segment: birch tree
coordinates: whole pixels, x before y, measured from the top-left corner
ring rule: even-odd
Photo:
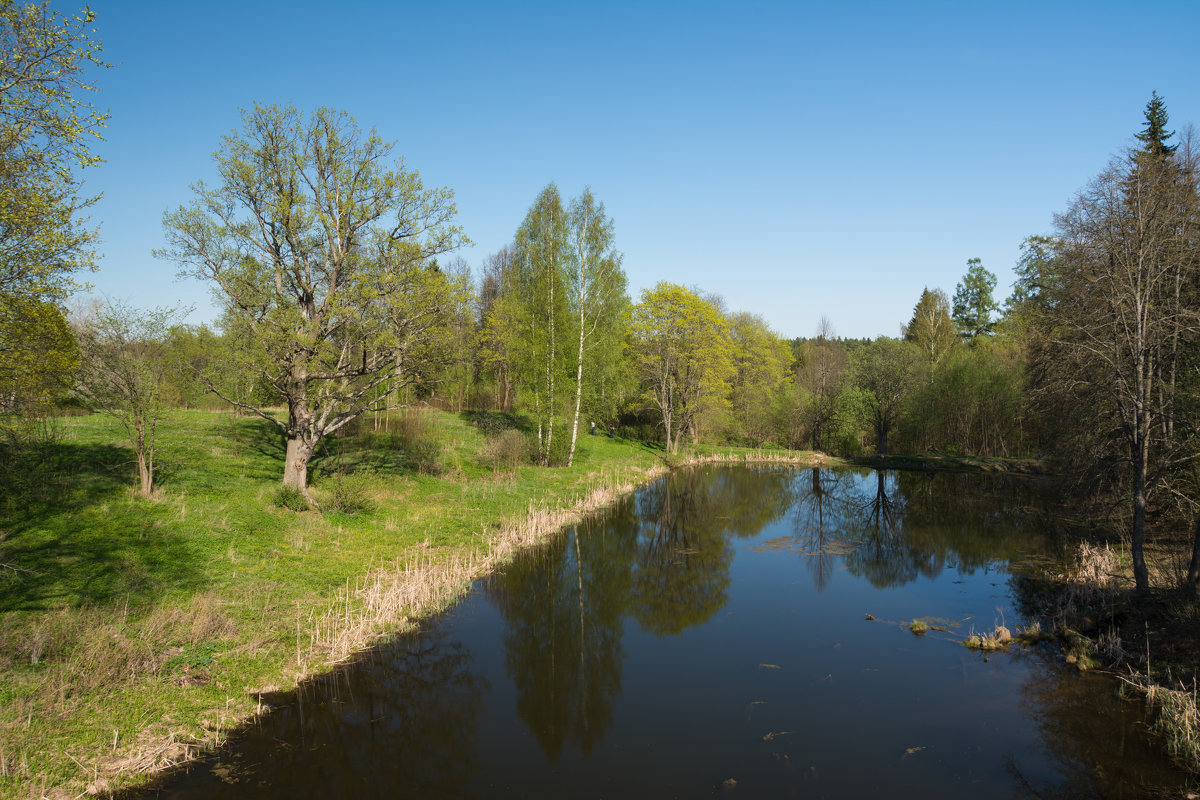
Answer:
[[[347,113],[322,107],[308,116],[295,107],[257,106],[243,113],[243,128],[226,136],[215,156],[219,185],[195,184],[195,201],[163,215],[168,246],[158,254],[180,263],[180,274],[211,280],[224,304],[227,332],[261,353],[261,378],[287,404],[287,419],[279,419],[265,407],[225,395],[215,383],[209,388],[228,401],[277,425],[287,441],[283,484],[306,492],[308,462],[321,440],[366,412],[398,407],[397,390],[424,379],[447,356],[440,330],[465,288],[438,269],[434,258],[469,242],[454,221],[455,210],[450,189],[425,189],[417,172],[406,168],[402,159],[389,167],[393,147],[374,132],[363,133]]]
[[[519,327],[521,344],[516,365],[526,388],[532,398],[537,427],[538,461],[543,466],[551,464],[555,422],[559,418],[563,378],[569,354],[567,287],[567,266],[570,259],[567,218],[557,186],[550,184],[540,193],[518,230],[515,243],[515,294],[509,295],[509,312]]]
[[[566,466],[573,464],[585,383],[585,356],[590,348],[597,356],[613,358],[621,354],[612,347],[619,334],[628,300],[625,291],[626,281],[621,265],[622,256],[614,248],[614,227],[612,219],[605,214],[603,203],[597,203],[590,190],[586,187],[582,194],[571,203],[568,214],[568,233],[570,244],[570,280],[568,284],[573,320],[577,326],[578,342],[576,357],[575,398],[570,447]],[[595,350],[597,345],[608,345],[608,349]]]

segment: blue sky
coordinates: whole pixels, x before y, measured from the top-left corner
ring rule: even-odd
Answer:
[[[1052,219],[1138,130],[1152,89],[1165,98],[1174,130],[1200,120],[1200,84],[1194,35],[1200,24],[1200,2],[1159,2],[1149,10],[1131,2],[456,3],[156,2],[93,0],[99,37],[116,68],[100,75],[97,104],[112,111],[106,139],[96,150],[107,162],[86,174],[88,188],[105,195],[92,214],[103,239],[100,271],[88,277],[96,293],[146,306],[193,304],[192,322],[212,321],[218,314],[205,284],[175,279],[176,266],[150,256],[162,243],[161,214],[190,200],[192,182],[213,177],[211,155],[253,102],[340,107],[390,141],[428,185],[454,189],[461,224],[476,244],[459,254],[475,267],[509,240],[540,189],[553,180],[567,198],[589,185],[613,218],[633,298],[662,279],[723,295],[730,310],[755,311],[783,336],[812,336],[824,314],[841,336],[897,335],[925,286],[952,292],[973,256],[999,276],[998,296],[1006,296],[1022,238],[1049,230]]]

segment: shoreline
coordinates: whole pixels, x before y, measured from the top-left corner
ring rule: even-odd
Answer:
[[[183,742],[173,733],[152,742],[141,742],[140,752],[110,758],[84,792],[108,796],[135,793],[172,772],[218,751],[229,735],[269,710],[262,702],[263,694],[294,691],[303,683],[349,661],[387,637],[408,632],[423,619],[442,612],[466,595],[475,581],[504,566],[523,551],[538,546],[590,516],[605,511],[624,498],[674,470],[709,465],[758,465],[818,468],[845,466],[845,462],[821,453],[801,451],[748,451],[724,448],[725,452],[704,453],[675,459],[662,458],[649,468],[628,467],[586,489],[573,504],[552,508],[536,507],[533,500],[524,518],[499,522],[474,548],[435,554],[428,542],[388,564],[373,567],[336,593],[330,608],[319,616],[308,616],[312,649],[298,658],[297,668],[287,677],[286,685],[269,684],[249,690],[257,705],[250,713],[223,717],[220,725],[203,740]],[[133,781],[110,788],[109,781],[137,775]]]
[[[44,766],[13,774],[17,754],[0,746],[0,795],[66,797],[139,791],[171,771],[219,750],[229,735],[265,711],[262,695],[291,690],[355,656],[386,636],[404,632],[461,598],[475,581],[508,563],[519,552],[542,543],[673,470],[704,465],[787,466],[797,468],[915,469],[929,471],[1007,473],[1017,476],[1046,474],[1024,462],[925,455],[879,459],[842,459],[815,452],[700,446],[674,457],[630,441],[598,438],[590,464],[571,470],[518,467],[509,473],[454,468],[448,476],[428,479],[440,510],[422,518],[421,496],[410,491],[413,480],[404,478],[354,530],[342,528],[355,520],[318,512],[285,512],[271,507],[265,483],[241,498],[279,523],[279,532],[265,536],[278,547],[303,551],[293,563],[314,569],[340,557],[338,582],[314,596],[292,577],[286,586],[306,602],[270,598],[219,596],[219,583],[231,583],[226,572],[213,573],[221,580],[199,587],[183,604],[167,598],[149,611],[219,620],[237,611],[235,635],[211,634],[218,647],[199,668],[171,671],[170,662],[142,675],[95,686],[100,704],[133,708],[139,714],[131,724],[114,712],[81,731],[78,715],[86,712],[88,699],[67,704],[72,732],[34,740],[31,747],[52,748],[61,740],[59,779]],[[138,513],[203,518],[202,529],[238,513],[201,496],[181,480],[179,489],[138,506]],[[364,555],[351,570],[337,549],[346,545],[345,537],[363,537],[356,552]],[[392,558],[379,559],[378,548],[404,540]],[[447,426],[475,432],[447,415],[438,422],[444,435]],[[45,612],[84,619],[88,609]],[[233,540],[247,546],[262,546],[262,533],[257,538]],[[213,432],[220,417],[198,417]],[[248,631],[247,617],[261,623],[262,631]],[[230,544],[229,563],[239,563]],[[40,718],[48,711],[33,707]]]

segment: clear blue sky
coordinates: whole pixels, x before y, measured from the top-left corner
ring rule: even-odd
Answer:
[[[93,291],[143,306],[191,304],[195,323],[217,316],[206,285],[175,279],[176,267],[150,256],[162,243],[161,214],[191,199],[190,184],[213,175],[211,154],[239,121],[239,109],[257,102],[345,108],[365,128],[375,126],[427,183],[454,189],[461,225],[476,244],[459,254],[475,267],[509,240],[540,189],[553,180],[567,198],[589,185],[614,219],[632,296],[662,280],[697,286],[725,297],[729,309],[759,312],[782,336],[812,336],[824,314],[841,336],[896,335],[926,285],[951,293],[973,256],[1000,277],[999,297],[1007,295],[1022,238],[1049,230],[1053,216],[1138,130],[1152,89],[1165,97],[1173,130],[1200,119],[1199,2],[1067,2],[495,3],[147,2],[92,0],[106,57],[120,66],[100,76],[97,102],[113,114],[99,152],[108,162],[87,173],[88,188],[105,194],[91,216],[101,227],[103,257]]]

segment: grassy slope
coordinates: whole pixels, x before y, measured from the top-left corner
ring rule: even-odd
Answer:
[[[68,421],[63,440],[13,468],[0,502],[0,598],[0,791],[8,795],[77,794],[89,786],[114,788],[219,740],[221,732],[253,712],[258,691],[287,687],[411,614],[431,611],[488,563],[501,524],[524,520],[532,509],[573,506],[598,486],[638,483],[660,466],[654,451],[638,443],[584,435],[573,468],[497,470],[485,460],[486,438],[462,417],[429,411],[416,437],[439,442],[441,470],[422,475],[403,446],[415,437],[395,434],[367,435],[341,450],[345,466],[368,466],[367,492],[375,508],[355,514],[286,511],[275,504],[282,454],[280,438],[265,421],[208,412],[176,412],[160,427],[159,494],[151,501],[133,496],[131,455],[115,422],[96,415]],[[311,470],[318,498],[331,487],[336,451],[317,461]],[[381,591],[411,581],[437,582],[444,591],[382,597]]]

